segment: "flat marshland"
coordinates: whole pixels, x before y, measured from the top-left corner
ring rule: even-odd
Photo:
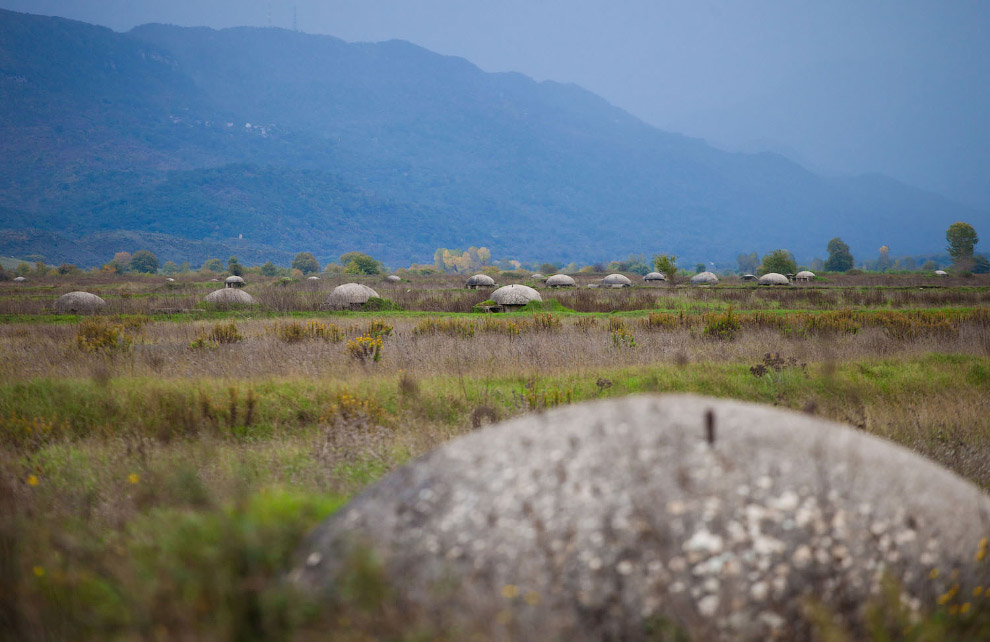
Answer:
[[[247,289],[261,304],[240,310],[205,309],[201,298],[220,284],[193,276],[166,285],[162,278],[66,277],[24,284],[0,283],[0,565],[0,619],[17,638],[226,639],[301,637],[326,625],[325,616],[291,594],[280,581],[302,536],[354,493],[409,459],[487,423],[568,403],[637,393],[690,392],[784,406],[841,421],[916,450],[987,489],[990,485],[990,285],[984,275],[966,279],[868,275],[832,277],[814,285],[769,289],[732,282],[714,287],[541,290],[545,302],[514,313],[474,313],[491,291],[461,289],[461,277],[415,277],[396,285],[367,280],[383,297],[364,311],[328,312],[323,304],[339,278],[285,284],[250,276]],[[107,301],[107,313],[93,318],[53,314],[56,296],[74,290],[94,291]],[[910,629],[921,635],[963,625],[936,614]],[[964,624],[969,627],[988,626],[988,609],[974,609]]]

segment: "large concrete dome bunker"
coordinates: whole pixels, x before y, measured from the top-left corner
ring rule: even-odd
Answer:
[[[519,284],[512,284],[497,289],[491,293],[491,299],[501,306],[507,309],[515,309],[524,306],[532,301],[541,302],[542,298],[538,291],[530,287]]]
[[[226,287],[212,292],[205,297],[205,302],[221,306],[230,306],[253,305],[257,303],[254,297],[242,290],[236,288]]]
[[[92,293],[81,291],[73,291],[58,297],[55,303],[55,311],[59,314],[93,314],[102,310],[106,309],[107,305],[104,299]]]
[[[359,308],[371,298],[380,298],[379,294],[372,288],[363,284],[355,283],[345,283],[334,288],[328,297],[326,302],[328,307],[335,309],[354,309]]]
[[[935,608],[937,597],[953,589],[966,596],[986,581],[973,559],[990,527],[990,498],[974,485],[906,449],[847,427],[800,413],[739,402],[690,396],[665,396],[591,402],[515,419],[455,440],[395,472],[360,495],[319,527],[300,548],[291,579],[297,586],[335,601],[335,582],[356,554],[371,552],[388,584],[390,597],[420,625],[503,639],[513,630],[526,632],[526,639],[643,639],[649,621],[666,621],[685,631],[691,639],[809,639],[812,629],[805,610],[810,599],[839,616],[854,633],[864,629],[863,608],[888,577],[899,583],[902,603],[911,609]],[[498,614],[509,609],[512,623]]]

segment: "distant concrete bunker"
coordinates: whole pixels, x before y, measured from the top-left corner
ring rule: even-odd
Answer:
[[[300,549],[292,581],[336,601],[335,581],[359,551],[370,551],[391,584],[390,600],[417,625],[499,639],[561,639],[644,639],[649,622],[667,622],[697,639],[808,639],[812,632],[805,607],[812,599],[836,615],[854,634],[863,632],[862,606],[878,593],[885,576],[901,583],[901,602],[911,609],[931,609],[946,595],[966,596],[987,583],[988,564],[974,561],[990,530],[990,499],[974,485],[904,448],[840,425],[803,414],[739,402],[688,396],[663,396],[591,402],[514,419],[455,440],[387,476],[325,522]]]

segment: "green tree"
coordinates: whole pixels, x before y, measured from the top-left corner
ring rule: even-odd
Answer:
[[[777,249],[763,256],[761,263],[760,270],[763,274],[772,272],[782,274],[790,274],[796,272],[796,261],[792,253],[784,249]]]
[[[845,272],[852,268],[854,264],[854,259],[850,252],[849,246],[842,241],[838,236],[828,242],[827,249],[829,256],[825,262],[824,269],[828,271],[839,272]]]
[[[202,264],[202,269],[212,272],[218,273],[223,270],[223,264],[219,258],[211,258]]]
[[[979,240],[975,230],[972,226],[964,222],[956,222],[949,227],[946,233],[948,244],[947,249],[957,268],[962,269],[969,269],[973,260],[974,248]]]
[[[739,268],[739,274],[750,274],[755,273],[759,264],[759,258],[757,252],[753,252],[749,254],[739,254],[737,257],[737,261]]]
[[[234,276],[243,276],[244,271],[243,267],[239,262],[236,256],[232,256],[228,258],[227,269],[230,274]]]
[[[318,273],[320,270],[320,266],[312,253],[308,252],[301,252],[297,254],[292,262],[291,267],[299,270],[305,275]]]
[[[348,252],[340,257],[340,263],[344,268],[344,272],[350,274],[358,274],[375,275],[381,273],[381,264],[369,255],[358,252]]]
[[[261,275],[271,277],[276,276],[278,272],[277,267],[270,261],[268,261],[262,265],[259,270]]]
[[[174,261],[169,260],[165,262],[162,266],[162,272],[167,275],[170,275],[178,273],[180,268]]]
[[[21,262],[15,267],[14,272],[15,276],[27,277],[30,273],[30,268],[29,264],[25,262]]]
[[[150,250],[139,250],[132,255],[130,264],[132,270],[141,273],[153,274],[157,272],[159,265],[158,259]]]
[[[64,276],[67,275],[77,275],[82,271],[74,264],[62,263],[56,270],[57,274]]]
[[[116,252],[110,264],[113,270],[118,274],[122,274],[130,269],[132,257],[130,253],[125,251]]]
[[[664,274],[667,279],[667,283],[671,285],[675,284],[677,277],[676,255],[661,254],[653,257],[654,268],[659,272]]]
[[[976,274],[983,274],[990,273],[990,261],[985,256],[979,255],[975,255],[973,258],[972,272]]]

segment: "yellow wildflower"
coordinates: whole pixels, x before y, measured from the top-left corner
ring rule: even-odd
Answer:
[[[140,480],[140,476],[136,473],[130,473],[128,476],[128,482],[132,484],[137,484]]]
[[[42,566],[38,565],[35,565],[32,570],[33,570],[34,575],[39,578],[44,576],[45,574],[45,570]]]
[[[519,594],[519,590],[517,586],[512,584],[508,584],[503,587],[501,591],[504,598],[509,599],[515,598]]]
[[[40,482],[39,478],[36,475],[32,474],[27,477],[27,483],[31,486],[38,486]]]

